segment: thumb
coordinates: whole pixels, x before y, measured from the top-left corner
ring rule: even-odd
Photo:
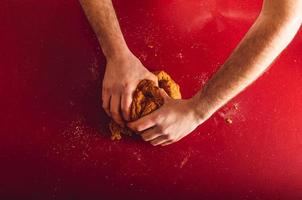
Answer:
[[[160,93],[162,97],[163,97],[165,102],[170,99],[170,97],[166,92],[164,89],[160,88]]]

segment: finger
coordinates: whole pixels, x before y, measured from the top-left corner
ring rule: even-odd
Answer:
[[[162,146],[166,146],[177,142],[183,138],[185,136],[181,137],[175,140],[169,140],[166,142],[160,145]]]
[[[110,95],[108,91],[109,90],[103,89],[102,92],[102,106],[105,111],[109,117],[110,115],[111,117],[110,110]]]
[[[121,99],[119,95],[113,95],[111,96],[110,105],[110,110],[111,116],[114,120],[117,123],[122,126],[124,125],[123,121],[120,114],[120,101]]]
[[[149,129],[145,131],[141,134],[141,136],[144,141],[149,141],[154,139],[162,135],[155,126],[154,128]]]
[[[126,91],[122,96],[121,101],[121,108],[123,116],[123,118],[127,121],[131,120],[130,119],[130,108],[132,100],[132,96],[131,92]]]
[[[149,128],[154,127],[156,124],[157,111],[155,111],[135,121],[128,123],[127,126],[131,129],[137,131],[135,132],[140,132],[148,129]]]
[[[166,142],[167,142],[167,137],[164,135],[162,135],[158,137],[151,141],[150,143],[154,146],[160,145]]]
[[[166,146],[171,144],[175,142],[176,141],[169,140],[161,144],[161,146]]]
[[[164,89],[160,88],[160,93],[161,95],[164,99],[166,101],[170,99],[170,97],[166,92]]]

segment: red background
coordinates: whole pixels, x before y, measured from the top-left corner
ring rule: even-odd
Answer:
[[[111,142],[107,126],[108,120],[100,106],[100,91],[105,62],[97,41],[77,1],[46,0],[42,1],[28,0],[2,0],[0,8],[0,106],[0,199],[117,199],[256,199],[302,199],[302,87],[302,41],[300,32],[286,50],[260,79],[214,115],[191,134],[178,143],[165,147],[153,147],[137,138],[125,138],[120,141]],[[128,45],[150,71],[164,69],[179,83],[184,97],[191,97],[225,60],[249,28],[260,12],[262,1],[234,0],[153,0],[135,1],[115,0],[114,4]],[[234,123],[228,124],[224,121],[229,117]]]

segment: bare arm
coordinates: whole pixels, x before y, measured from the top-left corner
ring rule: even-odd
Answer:
[[[105,75],[104,75],[102,91],[102,101],[103,107],[107,114],[113,118],[118,123],[123,126],[125,121],[129,119],[130,106],[132,101],[132,93],[141,79],[148,79],[156,81],[157,80],[156,76],[149,72],[129,49],[126,43],[120,28],[111,0],[79,0],[87,17],[95,32],[107,61]]]
[[[121,54],[128,53],[129,50],[123,36],[116,16],[111,0],[79,0],[88,19],[99,41],[104,54],[107,58],[115,56]]]
[[[301,25],[302,18],[301,14],[302,8],[302,1],[298,0],[266,0],[264,2],[262,12],[248,32],[234,51],[225,63],[206,85],[204,89],[197,95],[199,99],[199,108],[198,113],[205,116],[200,116],[203,121],[206,118],[239,93],[246,87],[254,81],[261,75],[288,44],[291,41]]]
[[[302,0],[265,0],[263,6],[261,13],[253,25],[237,47],[221,68],[214,75],[208,82],[204,88],[195,95],[192,99],[186,100],[172,100],[166,96],[164,105],[158,110],[134,122],[128,124],[133,130],[140,131],[144,140],[149,141],[154,145],[166,145],[177,141],[187,135],[206,120],[221,107],[259,77],[288,44],[291,41],[301,25],[302,17]]]

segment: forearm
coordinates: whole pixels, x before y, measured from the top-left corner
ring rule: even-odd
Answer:
[[[125,41],[118,22],[113,5],[111,0],[79,0],[88,19],[98,39],[104,54],[108,58],[128,52],[129,50]]]
[[[194,98],[198,99],[197,113],[201,115],[201,118],[206,118],[213,114],[218,109],[243,90],[261,75],[288,44],[293,38],[301,24],[301,16],[297,14],[284,15],[272,14],[265,9],[260,15],[246,35],[224,64],[208,82],[205,86]]]

